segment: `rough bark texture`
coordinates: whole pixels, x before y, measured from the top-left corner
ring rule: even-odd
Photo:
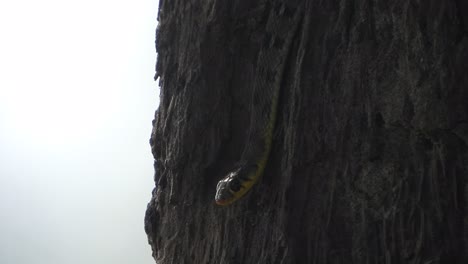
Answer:
[[[161,0],[157,38],[158,61],[156,70],[161,84],[160,107],[156,114],[151,142],[155,163],[155,188],[146,213],[145,227],[155,260],[160,264],[179,263],[243,263],[468,263],[468,15],[468,3],[463,0],[396,0],[304,0],[305,19],[294,39],[284,77],[272,151],[264,176],[246,197],[226,208],[214,205],[215,184],[232,168],[242,152],[248,127],[254,69],[265,27],[265,16],[273,1],[258,0],[204,1]]]

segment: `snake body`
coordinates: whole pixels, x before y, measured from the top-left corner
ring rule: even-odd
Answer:
[[[266,26],[266,30],[263,45],[258,55],[251,107],[250,128],[248,135],[246,146],[242,154],[238,167],[234,170],[228,173],[223,179],[218,182],[215,200],[218,205],[229,205],[245,195],[259,179],[264,172],[270,152],[273,138],[273,133],[276,120],[281,83],[286,61],[295,31],[299,24],[301,9],[297,6],[288,5],[290,1],[284,0],[278,2],[270,11]]]

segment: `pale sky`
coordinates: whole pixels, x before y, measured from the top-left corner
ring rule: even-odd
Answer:
[[[158,85],[153,80],[156,57],[154,45],[158,0],[40,0],[17,0],[0,2],[0,264],[154,264],[144,230],[143,222],[146,205],[150,198],[153,184],[153,160],[148,142],[151,131],[151,122],[159,101]]]

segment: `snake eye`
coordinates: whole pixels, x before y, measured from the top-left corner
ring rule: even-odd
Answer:
[[[240,190],[242,186],[241,187],[241,182],[236,178],[232,178],[232,179],[229,183],[229,188],[232,192],[236,192],[240,191]]]

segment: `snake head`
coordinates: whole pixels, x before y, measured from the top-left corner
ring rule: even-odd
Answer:
[[[257,165],[253,166],[243,167],[235,171],[228,173],[228,175],[218,182],[215,200],[218,205],[228,205],[232,203],[240,198],[252,187],[255,182],[255,174],[257,170]]]

